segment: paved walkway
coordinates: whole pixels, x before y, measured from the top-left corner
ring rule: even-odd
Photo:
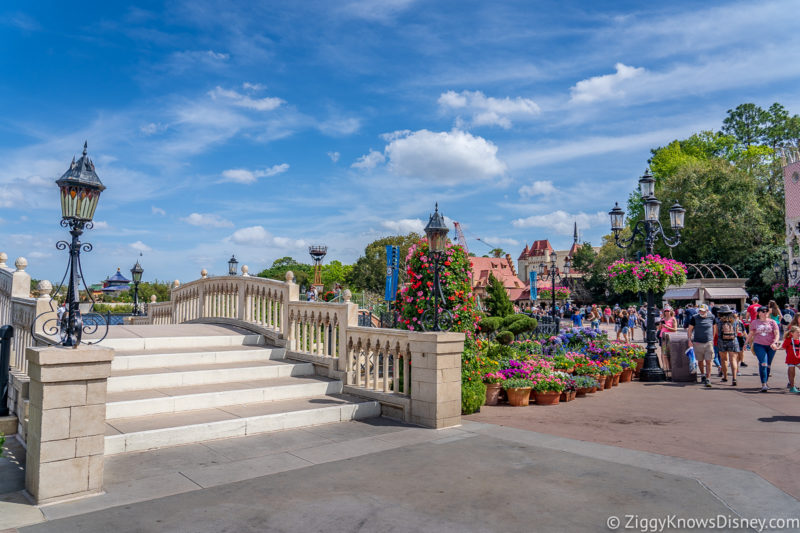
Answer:
[[[105,496],[41,508],[47,521],[18,529],[22,532],[220,532],[261,532],[265,531],[342,532],[430,531],[440,532],[507,531],[606,531],[609,517],[663,518],[676,513],[679,518],[769,518],[798,516],[798,502],[751,472],[504,427],[467,421],[462,427],[438,431],[412,427],[381,418],[173,448],[113,457],[107,463]],[[0,507],[0,528],[11,525],[16,510]]]
[[[736,388],[720,381],[715,371],[712,375],[712,389],[706,389],[698,384],[633,382],[550,408],[538,407],[514,408],[506,406],[482,407],[480,413],[466,417],[471,420],[548,433],[554,435],[716,464],[755,472],[796,498],[800,499],[800,463],[797,459],[797,451],[800,446],[800,395],[788,393],[784,350],[780,350],[775,356],[770,384],[773,389],[767,393],[760,393],[757,360],[750,352],[744,352],[748,368],[743,368]],[[641,331],[637,331],[637,340],[641,341]]]

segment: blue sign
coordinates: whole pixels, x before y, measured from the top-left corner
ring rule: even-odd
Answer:
[[[532,270],[529,274],[530,293],[530,297],[531,303],[537,299],[537,286],[536,288],[537,272]]]
[[[396,300],[396,296],[398,287],[399,269],[399,246],[386,245],[387,268],[386,269],[385,296],[385,301],[391,302]]]

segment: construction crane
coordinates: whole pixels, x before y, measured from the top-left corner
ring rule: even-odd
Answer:
[[[465,238],[459,222],[454,221],[453,223],[456,231],[458,243],[461,245],[465,252],[469,255],[469,249]]]

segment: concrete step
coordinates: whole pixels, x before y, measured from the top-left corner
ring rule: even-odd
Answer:
[[[266,344],[263,335],[253,334],[231,334],[229,335],[201,335],[167,336],[111,338],[103,339],[102,346],[112,348],[119,351],[158,350],[171,351],[190,348],[199,349],[204,349],[210,346],[214,347],[237,346],[262,346]]]
[[[177,387],[162,389],[148,389],[107,393],[106,418],[110,419],[223,407],[244,404],[277,401],[342,393],[342,382],[318,377],[287,377],[262,380]]]
[[[233,346],[211,346],[201,350],[195,348],[124,351],[117,351],[112,362],[112,370],[131,370],[164,367],[173,367],[202,364],[212,364],[235,363],[247,361],[272,360],[282,360],[285,355],[285,349],[268,347],[261,345],[248,346],[243,344]]]
[[[232,437],[243,436],[343,421],[370,418],[380,416],[380,403],[373,401],[366,401],[347,395],[336,394],[315,397],[238,405],[220,408],[126,418],[109,419],[106,424],[105,455],[147,450]]]
[[[313,363],[294,363],[270,360],[248,361],[234,363],[186,365],[182,366],[121,370],[113,370],[108,380],[108,393],[149,389],[159,389],[186,386],[261,380],[293,376],[308,376],[314,374]]]

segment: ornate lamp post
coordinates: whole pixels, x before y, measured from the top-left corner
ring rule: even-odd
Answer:
[[[133,316],[138,316],[142,313],[139,306],[138,295],[138,287],[142,277],[143,269],[137,259],[135,266],[130,270],[132,276],[132,280],[134,284],[133,311]]]
[[[434,276],[433,287],[433,310],[431,331],[441,331],[440,322],[439,300],[445,302],[441,287],[440,276],[440,272],[444,266],[442,259],[446,249],[447,235],[449,229],[445,223],[443,217],[438,211],[438,201],[435,207],[435,213],[430,215],[429,221],[424,230],[429,244],[429,252],[433,260],[433,272]],[[452,322],[452,317],[447,309],[443,309],[444,319],[448,324]],[[425,322],[428,311],[423,314],[423,322]],[[448,325],[445,325],[445,329],[448,329]]]
[[[540,263],[539,268],[539,276],[543,279],[551,279],[551,315],[552,313],[554,323],[557,323],[556,310],[556,299],[555,284],[557,280],[568,283],[567,277],[571,267],[571,263],[569,257],[565,258],[563,273],[563,277],[561,274],[557,266],[557,254],[553,252],[550,256],[550,262],[549,266],[545,263]]]
[[[237,274],[238,270],[237,269],[238,265],[238,261],[236,259],[234,254],[228,262],[228,274],[232,276],[238,275]]]
[[[636,222],[631,236],[626,239],[620,239],[619,235],[624,227],[624,213],[617,203],[609,213],[611,220],[611,226],[617,246],[624,249],[630,247],[637,235],[643,236],[645,241],[645,255],[652,255],[654,251],[654,246],[659,236],[668,247],[672,248],[680,244],[680,232],[684,227],[684,219],[686,210],[676,202],[669,210],[671,228],[676,234],[671,238],[666,235],[659,219],[661,202],[655,198],[655,181],[648,168],[645,173],[639,180],[640,190],[644,206],[645,219]],[[655,294],[650,288],[647,292],[647,318],[646,327],[647,349],[644,365],[640,374],[640,380],[648,382],[664,381],[666,377],[664,371],[659,367],[656,350],[656,341],[655,320],[657,311],[655,307]]]
[[[79,307],[79,278],[84,283],[80,262],[80,250],[87,252],[92,251],[92,244],[79,242],[84,229],[90,229],[94,226],[92,220],[101,193],[105,188],[96,173],[94,164],[87,156],[88,143],[85,143],[81,159],[75,161],[74,157],[69,168],[56,182],[60,190],[62,213],[61,226],[70,229],[71,242],[59,241],[56,246],[60,250],[69,249],[70,257],[68,269],[69,282],[66,302],[68,307],[60,320],[60,327],[63,345],[75,348],[80,344],[83,331],[83,321]]]

